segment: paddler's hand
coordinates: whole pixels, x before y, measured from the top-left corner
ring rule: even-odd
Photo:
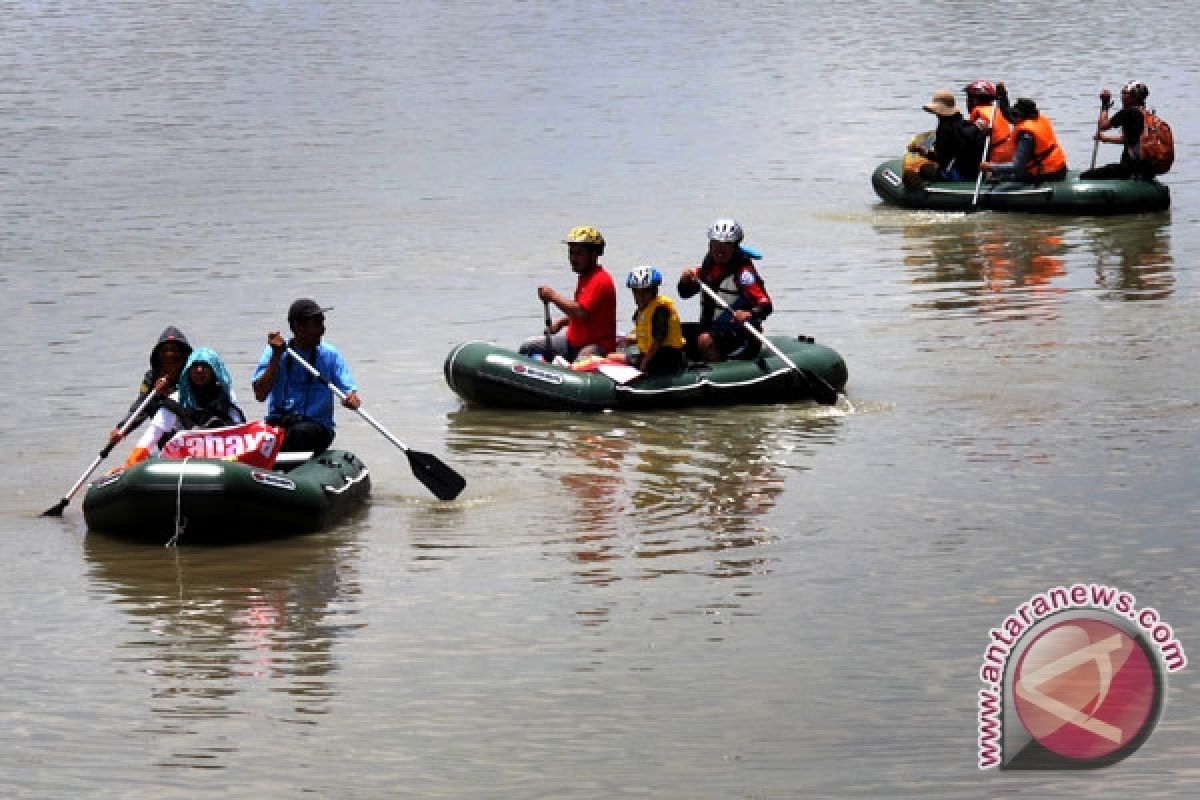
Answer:
[[[114,429],[110,431],[108,438],[110,445],[115,445],[122,440],[123,436],[118,429]]]
[[[978,130],[986,134],[990,134],[991,130],[991,126],[986,118],[982,117],[976,119],[974,123]]]
[[[267,334],[267,343],[276,355],[281,355],[286,348],[286,343],[280,331],[273,331]]]
[[[694,284],[699,282],[698,275],[698,268],[689,268],[684,270],[681,274],[679,282],[683,284]]]
[[[557,293],[552,287],[546,286],[540,286],[537,291],[538,296],[540,301],[544,303],[554,303],[555,305],[559,305]]]
[[[167,375],[162,375],[156,382],[154,386],[154,391],[161,396],[167,396],[174,387],[175,383],[174,377]]]
[[[742,324],[746,324],[753,316],[751,312],[746,310],[738,310],[733,312],[733,317],[735,321]]]
[[[1107,110],[1112,107],[1113,102],[1111,92],[1106,88],[1101,91],[1099,96],[1101,103],[1101,110]]]
[[[352,410],[358,410],[362,402],[356,392],[350,392],[342,402],[343,406]]]

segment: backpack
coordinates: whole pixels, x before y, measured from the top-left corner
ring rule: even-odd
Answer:
[[[1152,111],[1143,108],[1143,129],[1138,145],[1139,160],[1145,162],[1155,175],[1165,174],[1174,162],[1174,149],[1173,134],[1169,125]]]
[[[902,181],[904,185],[913,188],[923,188],[927,180],[935,180],[937,176],[937,162],[915,152],[914,148],[928,151],[933,149],[935,142],[935,131],[926,131],[912,137],[907,148],[902,160]]]

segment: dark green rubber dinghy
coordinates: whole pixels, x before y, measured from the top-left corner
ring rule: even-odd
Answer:
[[[902,178],[902,159],[891,159],[880,164],[872,174],[872,186],[883,202],[907,208],[946,211],[985,210],[1090,215],[1126,214],[1167,210],[1171,206],[1169,187],[1156,180],[1079,180],[1078,171],[1070,170],[1065,180],[1042,183],[1025,183],[985,180],[981,182],[976,202],[976,181],[934,181],[920,187],[906,185]]]
[[[178,543],[225,542],[310,532],[324,529],[365,501],[371,488],[368,468],[351,452],[331,449],[319,455],[281,453],[274,469],[261,469],[230,460],[152,458],[94,481],[87,490],[82,507],[89,529],[125,537],[167,542],[179,531]]]
[[[609,409],[645,409],[742,404],[767,404],[818,401],[832,403],[849,380],[846,364],[838,353],[805,337],[768,337],[770,341],[794,363],[795,370],[765,348],[759,359],[690,365],[685,371],[671,375],[649,376],[624,385],[597,371],[580,372],[547,364],[486,342],[475,341],[457,345],[445,359],[444,372],[447,383],[467,404],[498,408],[567,411],[599,411]]]

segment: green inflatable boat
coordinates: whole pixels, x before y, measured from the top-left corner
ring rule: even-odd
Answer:
[[[871,175],[872,186],[879,197],[886,203],[907,208],[946,211],[984,210],[1087,215],[1125,214],[1161,211],[1170,208],[1170,192],[1168,187],[1156,180],[1080,180],[1078,171],[1071,170],[1065,180],[1035,184],[986,180],[981,183],[977,204],[975,204],[976,181],[930,182],[920,187],[906,185],[902,178],[903,170],[901,158],[882,162]]]
[[[599,371],[577,371],[548,364],[486,342],[471,341],[452,348],[443,365],[447,385],[468,404],[496,408],[567,411],[595,411],[625,409],[650,409],[741,404],[768,404],[813,401],[833,403],[848,381],[848,370],[840,354],[806,337],[772,337],[767,338],[795,364],[795,370],[765,348],[756,360],[690,364],[686,370],[672,375],[646,376],[626,384]]]
[[[262,469],[230,460],[190,458],[151,458],[98,479],[89,485],[82,505],[88,529],[120,536],[165,542],[179,532],[178,543],[227,542],[311,532],[323,529],[366,501],[370,488],[369,470],[352,452],[330,449],[315,457],[308,453],[280,453],[273,469]]]

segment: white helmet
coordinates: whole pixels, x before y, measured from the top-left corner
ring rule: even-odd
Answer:
[[[1132,95],[1140,101],[1144,101],[1149,93],[1148,87],[1143,83],[1139,81],[1130,81],[1123,86],[1121,91]]]
[[[652,266],[646,266],[633,267],[628,276],[626,283],[628,288],[633,289],[644,289],[656,287],[660,285],[662,281],[662,276],[659,270]]]
[[[712,241],[731,243],[740,243],[744,237],[744,233],[742,228],[736,220],[729,218],[721,218],[712,223],[708,230],[708,238]]]

